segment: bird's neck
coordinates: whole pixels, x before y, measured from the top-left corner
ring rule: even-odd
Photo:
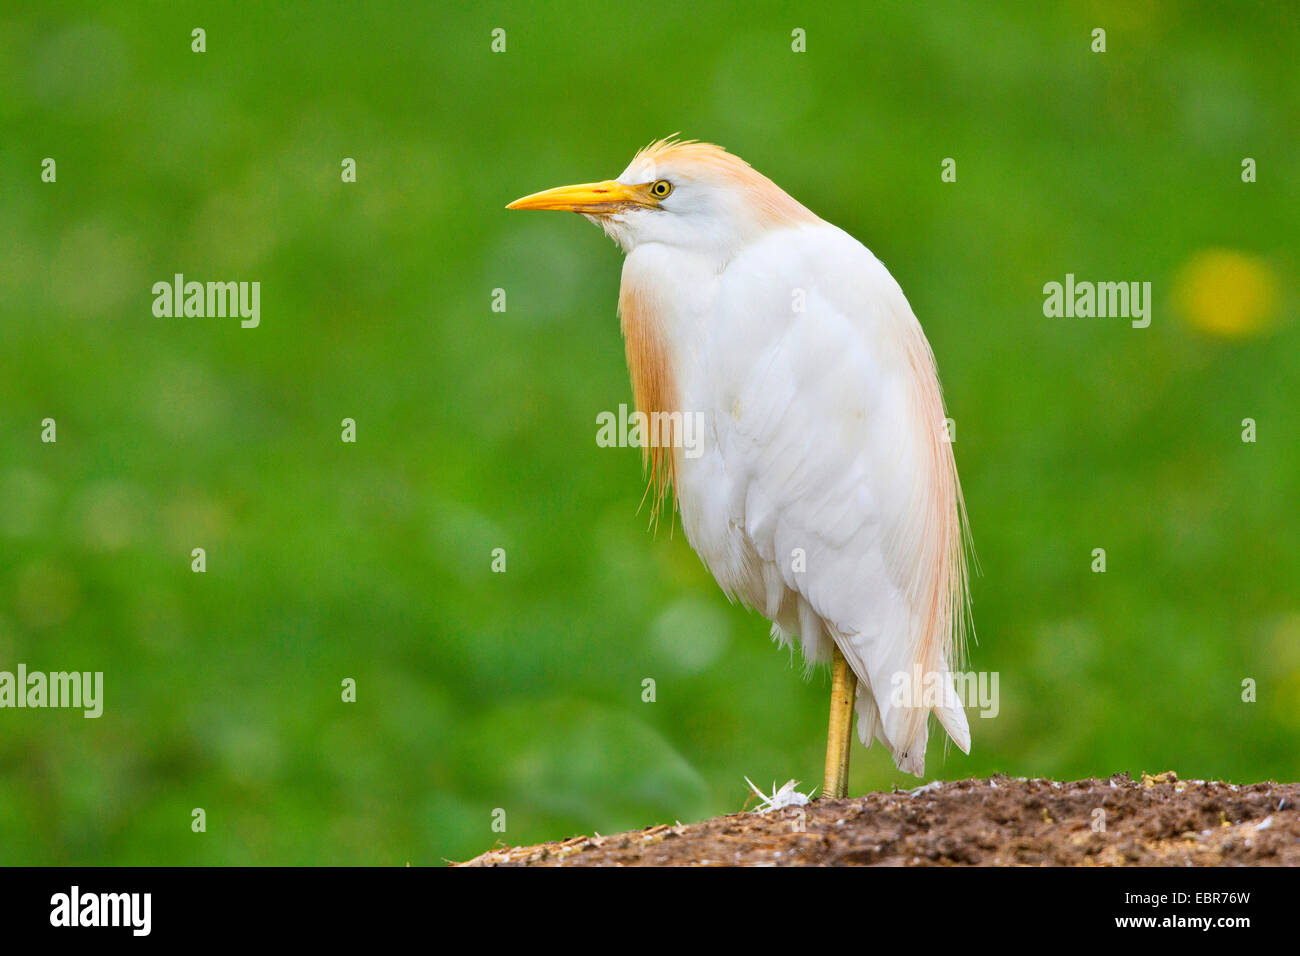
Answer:
[[[651,494],[658,501],[675,482],[682,449],[681,420],[692,404],[691,356],[700,354],[703,319],[711,307],[716,271],[687,252],[656,244],[638,246],[625,260],[619,300],[619,311],[635,406],[650,425],[643,454],[651,480]]]

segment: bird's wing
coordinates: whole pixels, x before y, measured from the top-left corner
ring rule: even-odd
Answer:
[[[969,733],[963,709],[952,693],[948,665],[958,657],[966,603],[964,517],[933,356],[913,312],[892,276],[865,247],[840,230],[825,223],[772,234],[737,257],[721,275],[711,337],[712,407],[718,445],[727,473],[728,512],[764,563],[761,594],[746,595],[777,622],[796,621],[806,657],[824,661],[830,649],[818,626],[840,647],[859,680],[859,732],[868,746],[874,734],[890,748],[900,769],[923,772],[928,716],[932,709],[959,747],[969,750]]]

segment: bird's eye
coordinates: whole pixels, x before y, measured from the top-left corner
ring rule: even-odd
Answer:
[[[650,187],[650,191],[653,196],[660,199],[667,197],[673,191],[673,185],[666,180],[658,180]]]

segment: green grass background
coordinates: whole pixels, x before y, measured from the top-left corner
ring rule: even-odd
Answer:
[[[932,340],[943,375],[982,573],[974,582],[975,668],[1000,673],[1001,715],[974,724],[971,756],[932,743],[928,774],[947,779],[997,772],[1065,778],[1147,770],[1242,781],[1300,776],[1300,490],[1296,311],[1300,30],[1292,4],[821,3],[796,13],[782,2],[650,4],[170,3],[79,4],[55,1],[0,10],[0,669],[103,670],[106,713],[0,710],[0,864],[433,864],[509,844],[704,817],[742,806],[744,781],[820,780],[828,677],[802,680],[759,616],[728,606],[678,530],[648,533],[638,452],[595,446],[595,415],[631,399],[615,312],[621,255],[578,217],[505,212],[506,201],[550,185],[615,176],[640,145],[673,131],[724,144],[873,249],[898,277]],[[1173,308],[1170,285],[1191,256],[1221,246],[1259,258],[1281,289],[1271,328],[1230,339],[1198,331]],[[154,318],[150,286],[175,274],[262,282],[262,327],[243,331],[235,320]],[[1154,283],[1154,322],[1044,318],[1042,285],[1065,276]],[[912,785],[879,750],[854,750],[852,790]],[[207,574],[190,572],[191,548],[207,548]],[[38,441],[43,418],[57,419],[58,444]],[[1241,182],[1241,157],[1258,160],[1259,182]],[[1089,52],[1092,28],[1108,29],[1106,54]],[[340,182],[342,158],[357,159],[358,183]],[[940,182],[942,158],[957,159],[958,182]],[[45,156],[57,159],[58,183],[39,181]],[[340,442],[342,418],[357,420],[357,444]],[[207,29],[207,53],[190,52],[192,28]],[[489,51],[494,27],[507,29],[507,53]],[[508,573],[490,573],[495,547],[507,549]],[[1242,418],[1258,421],[1258,442],[1240,441]],[[793,28],[807,30],[807,53],[790,52]],[[1095,547],[1107,549],[1107,573],[1089,571]],[[343,678],[357,680],[358,702],[341,702]],[[1242,703],[1242,679],[1257,681],[1258,702]],[[206,809],[207,832],[191,832],[193,808]],[[657,702],[641,702],[644,678],[657,680]],[[494,288],[507,290],[507,312],[490,310]]]

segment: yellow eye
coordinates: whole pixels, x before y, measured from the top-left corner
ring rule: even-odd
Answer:
[[[658,180],[651,186],[650,191],[653,196],[660,199],[667,197],[673,190],[672,184],[665,180]]]

